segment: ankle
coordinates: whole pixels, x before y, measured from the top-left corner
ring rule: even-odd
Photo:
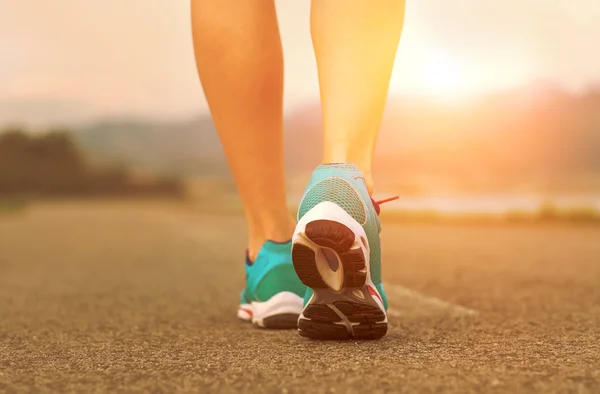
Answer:
[[[248,252],[250,260],[254,261],[265,242],[270,241],[281,243],[288,242],[292,237],[296,224],[292,217],[290,216],[282,220],[265,224],[258,230],[250,231],[250,234],[248,246]]]

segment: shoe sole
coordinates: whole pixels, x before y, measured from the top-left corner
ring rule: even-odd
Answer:
[[[292,259],[297,275],[304,284],[312,289],[314,293],[299,317],[298,326],[300,335],[308,338],[330,340],[363,339],[379,339],[387,333],[387,317],[379,294],[370,277],[368,240],[361,225],[337,205],[330,202],[322,202],[305,214],[298,224],[293,238]]]
[[[251,321],[254,326],[258,328],[277,329],[296,329],[298,324],[298,320],[303,307],[303,298],[291,292],[281,292],[264,302],[252,302],[249,304],[243,304],[239,306],[237,316],[241,319],[247,321]]]

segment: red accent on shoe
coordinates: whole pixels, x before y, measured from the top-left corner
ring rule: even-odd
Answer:
[[[248,315],[253,316],[253,311],[249,309],[244,308],[240,308],[240,309],[248,314]]]
[[[376,201],[371,198],[372,202],[377,214],[379,215],[380,213],[380,205],[384,203],[389,202],[394,200],[399,199],[399,196],[395,196],[389,198],[377,201]]]
[[[376,290],[371,286],[368,286],[368,290],[369,292],[372,296],[376,296],[383,305],[383,302],[380,296]]]
[[[394,196],[389,198],[377,201],[376,202],[380,205],[384,203],[399,199],[399,196]]]

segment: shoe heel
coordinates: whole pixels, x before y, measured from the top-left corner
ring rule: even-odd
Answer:
[[[356,235],[351,229],[342,223],[332,220],[321,219],[309,222],[294,243],[292,249],[292,257],[294,268],[301,281],[307,286],[314,289],[329,288],[335,291],[339,291],[343,288],[360,288],[366,284],[367,276],[367,262],[363,249],[368,250],[366,239],[362,238],[363,247],[355,244]]]
[[[293,237],[292,256],[294,268],[302,283],[313,289],[314,293],[299,318],[298,327],[300,335],[308,338],[330,340],[359,339],[379,339],[387,333],[387,319],[381,298],[370,279],[369,270],[369,245],[363,227],[340,207],[330,202],[323,202],[306,213],[299,222]]]

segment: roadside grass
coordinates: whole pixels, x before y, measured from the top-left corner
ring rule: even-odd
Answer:
[[[13,197],[0,197],[0,215],[14,214],[21,213],[27,210],[29,203],[26,199]]]

